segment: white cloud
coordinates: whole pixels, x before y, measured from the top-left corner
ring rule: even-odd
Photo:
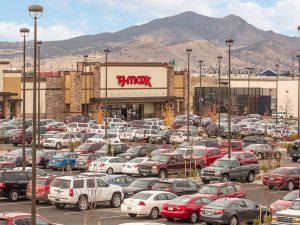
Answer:
[[[55,24],[53,25],[44,27],[42,26],[38,26],[38,39],[43,41],[58,40],[68,39],[74,37],[79,36],[84,34],[82,32],[78,30],[74,30],[60,24]],[[22,40],[22,39],[19,32],[20,28],[21,28],[25,27],[30,29],[29,41],[33,39],[33,26],[32,26],[28,24],[20,24],[9,22],[1,22],[0,20],[0,40],[18,41]]]

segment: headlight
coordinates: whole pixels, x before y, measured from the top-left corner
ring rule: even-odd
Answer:
[[[221,172],[219,171],[215,171],[215,175],[218,176],[222,175],[221,174]]]
[[[204,171],[202,169],[200,174],[203,175],[204,173]]]
[[[155,166],[152,166],[152,169],[157,169],[159,167]]]
[[[294,221],[295,223],[299,223],[300,222],[300,218],[298,217],[299,218],[295,218]]]

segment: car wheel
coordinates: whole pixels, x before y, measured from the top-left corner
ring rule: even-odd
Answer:
[[[209,184],[211,182],[208,180],[202,180],[203,184]]]
[[[49,169],[49,162],[45,162],[44,167],[44,169]]]
[[[229,182],[229,176],[225,174],[225,175],[222,176],[222,182]]]
[[[61,209],[65,208],[66,204],[65,204],[54,202],[54,204],[55,208],[60,209]]]
[[[249,173],[246,179],[248,179],[246,180],[250,183],[254,182],[255,177],[253,172],[249,172]]]
[[[113,194],[113,195],[110,202],[110,206],[114,208],[119,208],[121,206],[122,198],[121,200],[121,195],[118,193],[117,193]]]
[[[196,172],[197,176],[200,176],[201,174],[201,168],[196,168]]]
[[[262,153],[258,153],[257,156],[258,160],[262,160],[263,158],[263,157]]]
[[[56,145],[56,149],[61,149],[62,148],[62,144],[61,143],[57,143]]]
[[[170,217],[165,218],[169,221],[174,221],[174,218]]]
[[[294,182],[293,181],[289,181],[287,185],[287,189],[290,191],[292,191],[294,188]]]
[[[15,189],[14,189],[10,191],[8,196],[8,200],[11,201],[17,201],[19,198],[19,191]]]
[[[294,162],[297,162],[298,160],[298,158],[292,158],[293,163]]]
[[[113,174],[113,169],[112,168],[108,168],[106,172],[106,173],[110,175]]]
[[[189,218],[189,221],[192,223],[196,223],[198,220],[198,216],[196,212],[193,212]]]
[[[149,218],[152,219],[158,219],[159,215],[159,209],[156,207],[152,209],[149,215]]]
[[[13,143],[13,146],[18,146],[18,144],[17,143]]]
[[[87,211],[88,207],[88,199],[84,196],[80,196],[78,201],[76,205],[76,208],[80,211]]]
[[[158,175],[160,179],[161,178],[163,179],[167,177],[167,173],[166,170],[160,170]]]
[[[133,218],[137,216],[137,214],[132,213],[128,213],[129,217],[132,217]]]
[[[239,225],[238,220],[236,216],[232,216],[229,221],[229,224],[232,225],[238,225],[238,223]]]

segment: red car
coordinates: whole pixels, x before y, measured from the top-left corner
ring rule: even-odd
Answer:
[[[295,187],[299,187],[300,168],[294,167],[281,167],[274,170],[270,173],[263,176],[263,184],[268,186],[269,189],[275,188],[282,189],[284,188],[289,190],[292,191]]]
[[[240,183],[228,182],[226,183],[214,183],[203,186],[200,190],[199,193],[206,196],[207,197],[214,200],[221,198],[242,198],[246,197],[246,190],[245,192],[243,185]]]
[[[16,212],[4,212],[0,213],[0,218],[1,224],[10,225],[29,224],[31,224],[31,215],[30,213]],[[36,214],[36,224],[45,224],[58,225],[56,224],[51,222],[45,218],[41,217],[40,215]]]
[[[188,126],[188,124],[186,120],[175,120],[173,123],[172,127],[175,129],[178,129],[184,126]],[[190,121],[190,125],[193,125],[191,123]]]
[[[231,151],[234,152],[243,151],[243,145],[244,147],[243,141],[233,140],[231,142]],[[223,154],[227,154],[228,152],[228,144],[229,146],[228,140],[226,141],[222,141],[221,144],[221,148],[220,146],[221,151]]]
[[[258,164],[258,159],[256,155],[250,152],[232,152],[231,154],[231,158],[237,159],[241,165],[254,164]],[[228,158],[228,154],[227,154],[222,158]]]
[[[210,166],[215,160],[223,157],[223,154],[222,154],[220,149],[219,148],[209,147],[200,146],[196,146],[192,149],[194,149],[192,156],[192,158],[198,160],[202,160],[205,162],[206,166]]]
[[[42,176],[36,178],[36,197],[37,201],[44,201],[48,202],[48,195],[50,192],[50,185],[55,176]],[[29,200],[30,199],[32,194],[31,182],[27,185],[26,196]]]
[[[11,169],[15,168],[16,166],[17,165],[13,162],[7,162],[3,161],[1,162],[0,163],[0,170]]]
[[[272,214],[278,211],[284,210],[288,208],[292,205],[293,201],[299,197],[299,190],[294,190],[286,195],[282,198],[272,203],[270,207]]]
[[[193,195],[187,195],[181,196],[169,202],[162,205],[162,209],[160,213],[161,216],[167,218],[167,220],[172,221],[175,219],[188,219],[190,222],[195,223],[200,220],[200,211],[203,206],[206,205],[210,204],[213,200],[205,195],[197,194]]]

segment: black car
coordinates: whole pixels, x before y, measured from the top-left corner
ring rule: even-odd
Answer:
[[[26,192],[27,186],[29,183],[31,179],[31,171],[15,171],[11,170],[13,171],[1,171],[0,174],[0,181],[1,179],[0,188],[0,196],[6,198],[10,201],[16,201],[18,200],[20,196],[26,196]]]
[[[44,168],[48,168],[48,164],[50,159],[57,154],[57,151],[51,150],[38,150],[36,153],[36,165]],[[32,157],[31,155],[26,158],[26,164],[28,165],[32,165]]]
[[[141,178],[137,179],[128,186],[123,188],[124,197],[126,198],[130,197],[135,194],[141,191],[150,190],[160,178],[150,177],[146,178]]]
[[[125,143],[112,143],[111,145],[110,143],[111,151],[112,152],[114,156],[124,153],[127,151],[128,147]],[[108,146],[109,146],[108,144],[104,144],[101,148],[101,149],[96,152],[102,154],[107,154],[108,150]]]
[[[246,199],[234,198],[221,198],[216,200],[208,205],[204,206],[201,210],[201,220],[207,224],[224,224],[237,225],[242,222],[247,223],[253,223],[253,219],[260,218],[260,206],[250,200]],[[262,208],[261,222],[264,223],[267,221],[267,216],[271,213],[264,208]]]
[[[127,159],[125,160],[129,160],[138,157],[145,157],[154,150],[157,149],[157,146],[153,145],[143,145],[141,146],[135,146],[128,149],[127,150],[125,153],[121,154],[120,154],[117,156]]]
[[[198,193],[199,191],[200,186],[196,183],[193,181],[186,179],[164,179],[156,182],[156,183],[152,188],[153,190],[166,191],[171,192],[178,196],[184,195],[188,195]]]
[[[152,143],[159,143],[157,144],[167,143],[169,144],[170,143],[170,139],[172,132],[171,130],[162,130],[157,133],[158,134],[153,134],[150,138]]]

